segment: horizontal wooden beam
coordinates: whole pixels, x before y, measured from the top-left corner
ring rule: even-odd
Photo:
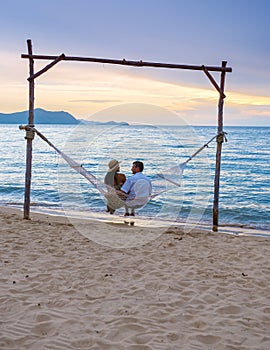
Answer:
[[[124,59],[123,60],[109,59],[98,58],[82,57],[65,56],[62,60],[68,61],[72,61],[91,62],[98,63],[113,64],[130,66],[145,67],[169,68],[174,69],[197,70],[202,70],[207,69],[207,71],[226,72],[232,72],[232,67],[225,67],[209,66],[201,65],[199,66],[195,65],[175,64],[165,63],[145,62],[141,60],[139,61],[132,61]],[[56,60],[59,56],[41,55],[36,55],[22,54],[20,58],[47,60]]]

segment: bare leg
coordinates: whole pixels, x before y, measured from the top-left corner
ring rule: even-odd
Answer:
[[[124,216],[129,216],[129,210],[127,206],[125,204],[125,212]]]
[[[111,213],[109,214],[114,214],[115,210],[111,208],[111,207],[107,205],[106,213],[107,212]]]

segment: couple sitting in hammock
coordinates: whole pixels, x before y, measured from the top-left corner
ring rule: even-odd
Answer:
[[[109,169],[104,180],[108,191],[106,196],[107,200],[107,212],[114,213],[116,209],[120,208],[124,206],[125,208],[125,216],[135,216],[135,209],[143,206],[149,201],[152,191],[152,187],[150,179],[142,173],[144,168],[143,162],[139,161],[134,161],[132,165],[131,170],[133,175],[127,179],[125,175],[119,172],[120,170],[120,164],[117,160],[113,159],[108,163]]]

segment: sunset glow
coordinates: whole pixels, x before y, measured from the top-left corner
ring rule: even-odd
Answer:
[[[267,93],[269,84],[269,53],[268,36],[269,28],[267,16],[269,5],[265,0],[255,4],[245,4],[245,16],[243,16],[243,7],[236,2],[229,1],[235,17],[225,12],[223,18],[214,14],[220,14],[222,5],[215,3],[214,7],[208,1],[198,12],[189,4],[176,1],[172,1],[170,6],[143,1],[144,11],[138,5],[121,6],[120,1],[113,4],[107,3],[107,10],[99,3],[79,1],[77,5],[60,1],[53,2],[54,13],[47,7],[35,12],[34,16],[24,2],[16,0],[4,4],[1,11],[2,40],[3,44],[0,50],[0,73],[1,77],[0,96],[1,113],[10,113],[28,109],[28,86],[29,64],[27,59],[21,59],[21,53],[27,53],[26,39],[32,39],[34,54],[59,55],[64,52],[68,56],[95,57],[118,59],[142,60],[153,62],[220,66],[223,59],[232,69],[232,73],[226,73],[224,116],[227,123],[232,124],[270,125],[270,99]],[[94,63],[62,61],[35,80],[35,106],[49,110],[63,110],[71,113],[77,118],[91,119],[94,113],[113,106],[133,103],[156,105],[176,113],[191,124],[215,124],[219,94],[202,71],[193,72],[168,69],[121,66]],[[45,60],[35,60],[35,73],[51,62]],[[220,73],[213,73],[216,83],[220,83]],[[205,26],[211,13],[212,27]],[[257,26],[250,26],[251,20],[256,19]],[[65,3],[65,15],[61,12]],[[218,27],[219,31],[213,31],[213,27]],[[123,29],[123,19],[127,21]],[[191,12],[193,23],[189,20]],[[140,27],[136,18],[140,18]]]

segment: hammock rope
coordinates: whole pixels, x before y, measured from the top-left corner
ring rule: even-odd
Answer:
[[[36,134],[51,147],[68,163],[70,167],[83,176],[106,198],[113,202],[115,209],[117,209],[127,204],[123,198],[119,197],[114,188],[104,184],[104,182],[99,180],[99,179],[80,164],[60,150],[32,125],[20,125],[19,128],[26,131],[25,139],[34,139],[34,135]],[[188,162],[192,160],[195,157],[215,139],[216,139],[216,142],[223,142],[224,138],[227,143],[226,135],[225,137],[226,132],[221,132],[214,136],[194,153],[184,162],[180,164],[169,169],[170,172],[178,175],[180,182],[185,168]],[[157,176],[162,179],[169,183],[173,184],[174,186],[181,187],[181,183],[178,183],[168,176],[167,176],[162,173],[158,173]],[[152,199],[165,192],[169,190],[167,189],[151,194],[147,201],[147,202]]]

